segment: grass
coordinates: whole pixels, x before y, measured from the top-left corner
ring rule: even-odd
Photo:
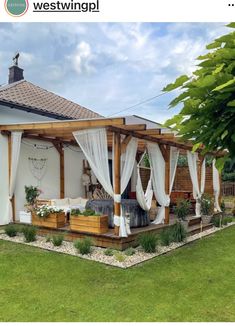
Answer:
[[[0,240],[0,321],[48,321],[148,321],[195,321],[200,322],[235,321],[235,275],[234,271],[235,261],[235,227],[233,226],[208,237],[193,243],[166,255],[161,256],[131,269],[123,270],[79,258],[41,250],[36,248]]]

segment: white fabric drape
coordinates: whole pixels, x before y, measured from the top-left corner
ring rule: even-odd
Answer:
[[[193,196],[196,201],[196,205],[195,210],[196,216],[201,216],[201,207],[200,202],[201,194],[200,192],[198,178],[197,167],[198,153],[193,153],[189,151],[187,151],[187,155],[189,170],[192,183],[193,187]]]
[[[75,138],[83,152],[93,171],[96,177],[102,185],[105,190],[109,195],[113,197],[113,190],[110,178],[108,159],[107,137],[105,128],[101,128],[97,129],[91,129],[73,132]]]
[[[136,194],[136,198],[139,204],[143,210],[148,211],[149,211],[151,207],[153,194],[152,185],[152,178],[151,174],[150,176],[147,187],[145,193],[144,192],[140,175],[139,166],[137,166],[137,175]]]
[[[126,148],[126,152],[121,157],[121,194],[115,194],[110,179],[109,167],[108,162],[108,147],[106,129],[104,128],[98,128],[94,129],[90,129],[81,131],[74,132],[73,134],[77,142],[82,150],[92,169],[96,177],[99,181],[105,190],[109,195],[113,197],[115,202],[121,202],[121,195],[126,188],[131,176],[134,165],[138,142],[136,138],[132,138],[128,144]],[[126,237],[128,233],[128,228],[126,224],[125,218],[121,215],[122,216],[114,216],[114,223],[119,226],[119,236]]]
[[[221,212],[221,209],[219,204],[220,186],[220,180],[219,173],[215,165],[215,161],[214,159],[212,164],[213,182],[213,188],[215,201],[214,204],[215,211],[220,212]]]
[[[179,149],[175,147],[170,147],[170,195],[173,187],[176,172],[178,160],[179,154]]]
[[[201,206],[200,201],[201,197],[205,190],[205,186],[206,168],[206,161],[204,158],[201,168],[201,172],[200,189],[199,187],[198,172],[197,165],[198,157],[198,153],[193,153],[189,151],[187,151],[187,155],[189,170],[191,179],[193,186],[193,196],[196,201],[196,203],[195,212],[196,216],[201,216]]]
[[[156,219],[152,222],[155,224],[159,224],[163,222],[165,217],[165,207],[168,207],[170,203],[170,195],[165,193],[165,162],[158,144],[152,143],[148,143],[147,145],[149,157],[150,164],[152,171],[152,178],[153,188],[156,199],[160,205]]]
[[[11,158],[10,177],[9,190],[8,211],[8,215],[4,220],[4,224],[7,224],[13,221],[12,203],[11,200],[14,194],[15,190],[16,180],[18,167],[20,152],[22,133],[17,131],[11,133]]]

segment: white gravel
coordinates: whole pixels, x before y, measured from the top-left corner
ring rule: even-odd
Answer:
[[[85,259],[91,260],[113,266],[119,267],[124,269],[141,263],[148,260],[171,251],[176,249],[196,240],[209,235],[233,225],[235,225],[235,222],[233,222],[222,228],[218,228],[214,227],[210,229],[194,235],[190,236],[182,243],[173,243],[169,246],[158,246],[156,253],[146,253],[139,247],[135,249],[135,254],[131,256],[126,256],[124,252],[116,251],[114,252],[122,256],[125,260],[121,262],[117,260],[115,255],[113,256],[107,256],[103,253],[106,249],[98,247],[92,247],[92,253],[88,255],[82,255],[78,253],[77,249],[75,249],[72,242],[64,241],[60,247],[56,247],[50,242],[46,242],[46,238],[41,236],[37,236],[37,241],[29,243],[25,243],[23,235],[18,235],[12,238],[8,237],[5,233],[0,233],[0,239],[23,244],[44,249],[47,250],[61,253],[76,256]]]

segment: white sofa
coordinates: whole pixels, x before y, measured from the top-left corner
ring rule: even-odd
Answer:
[[[77,208],[84,212],[85,208],[88,199],[83,198],[79,197],[74,199],[70,198],[58,199],[54,199],[50,200],[50,204],[53,206],[55,206],[61,209],[66,213],[70,212],[71,209]]]

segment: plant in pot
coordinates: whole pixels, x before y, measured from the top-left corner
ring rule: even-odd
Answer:
[[[70,215],[70,229],[73,231],[82,231],[86,232],[100,234],[109,232],[108,231],[108,217],[109,216],[96,213],[94,210],[88,209],[87,209],[82,212],[78,209],[72,209]]]
[[[35,208],[32,215],[32,223],[35,225],[48,227],[55,228],[60,228],[65,226],[65,214],[63,210],[54,206],[44,205],[43,206]]]
[[[26,207],[28,211],[33,211],[31,210],[35,208],[37,198],[42,192],[39,188],[31,185],[32,186],[25,186],[26,206],[25,204],[25,208]]]
[[[190,211],[191,206],[191,202],[189,200],[181,199],[177,201],[177,206],[175,208],[174,212],[176,215],[178,219],[183,225],[186,230],[187,230],[188,226],[188,222],[187,217]]]
[[[201,216],[203,225],[204,224],[206,224],[210,223],[211,219],[211,217],[213,214],[214,207],[214,203],[213,199],[210,195],[205,193],[205,194],[202,195],[201,200],[201,210],[202,216]]]

